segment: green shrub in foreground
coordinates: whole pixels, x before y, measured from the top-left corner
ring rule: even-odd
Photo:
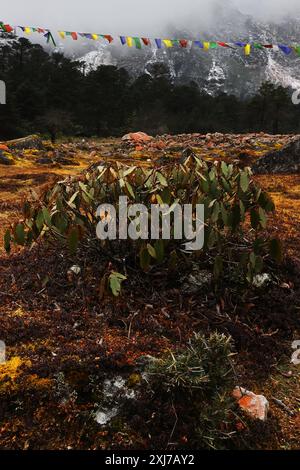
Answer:
[[[256,185],[249,168],[242,170],[224,162],[209,164],[191,155],[182,163],[177,163],[158,168],[129,167],[120,163],[94,166],[79,178],[69,178],[57,183],[40,197],[34,195],[33,200],[24,204],[24,218],[12,226],[5,234],[5,248],[9,252],[12,244],[24,246],[30,246],[42,238],[50,238],[62,241],[74,253],[80,245],[86,248],[94,247],[107,257],[120,256],[127,258],[134,264],[139,263],[141,269],[146,271],[162,263],[178,267],[182,258],[204,258],[213,271],[215,279],[220,279],[227,269],[238,271],[248,282],[252,281],[254,275],[262,270],[264,258],[270,254],[279,261],[281,254],[280,244],[276,239],[271,240],[261,235],[267,227],[267,214],[274,211],[274,204],[269,195]],[[96,237],[96,227],[99,220],[95,215],[99,204],[108,203],[113,204],[118,209],[119,196],[127,196],[130,204],[140,203],[150,209],[151,204],[167,204],[172,207],[176,204],[203,204],[205,208],[205,245],[202,250],[188,254],[184,253],[183,246],[184,240],[150,240],[136,240],[99,241]],[[175,228],[173,223],[171,234]]]

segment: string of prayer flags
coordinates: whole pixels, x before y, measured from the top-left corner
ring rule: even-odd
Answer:
[[[142,49],[142,46],[148,47],[153,45],[160,49],[178,47],[186,49],[192,46],[207,51],[219,48],[235,49],[237,46],[244,49],[245,56],[250,56],[252,49],[257,50],[271,49],[275,52],[282,51],[286,56],[290,56],[293,52],[300,56],[300,45],[280,44],[268,44],[244,42],[205,41],[190,39],[180,39],[156,38],[152,41],[151,38],[143,37],[119,36],[122,45],[132,48],[134,46],[138,49]],[[56,43],[50,29],[37,28],[28,26],[14,26],[0,21],[0,31],[7,33],[11,33],[16,32],[18,27],[24,34],[38,33],[43,34],[46,39],[47,43],[51,42],[56,47]],[[56,32],[62,40],[70,36],[73,40],[77,41],[79,37],[95,41],[103,39],[110,44],[114,41],[114,37],[109,34],[105,35],[94,33],[83,33],[60,30]]]

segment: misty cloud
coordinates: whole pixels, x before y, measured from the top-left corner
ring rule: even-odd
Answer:
[[[241,11],[249,14],[259,19],[273,20],[275,21],[288,15],[300,15],[300,0],[149,0],[110,0],[106,2],[99,0],[85,0],[81,2],[72,0],[52,0],[47,2],[38,0],[13,0],[2,2],[1,9],[2,20],[15,24],[46,27],[60,29],[128,35],[141,35],[152,36],[165,34],[169,25],[181,29],[190,29],[191,24],[193,28],[206,29],[210,23],[216,21],[228,5],[233,5]]]

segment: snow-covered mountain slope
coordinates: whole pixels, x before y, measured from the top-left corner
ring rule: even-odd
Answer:
[[[98,49],[79,58],[81,63],[85,65],[87,71],[95,68],[102,64],[111,64],[126,68],[134,77],[144,73],[150,73],[151,67],[155,62],[162,62],[169,68],[171,76],[176,83],[197,82],[201,89],[211,94],[219,92],[231,93],[241,97],[253,94],[259,87],[262,82],[268,80],[286,87],[300,88],[300,57],[293,53],[287,56],[281,50],[253,50],[249,57],[245,56],[242,48],[231,49],[219,48],[206,52],[194,46],[188,49],[181,49],[177,47],[158,50],[155,46],[145,47],[141,50],[130,49],[124,46],[119,45],[117,38],[115,44],[107,46],[98,44]],[[242,13],[234,7],[219,9],[215,24],[200,32],[195,30],[183,31],[169,30],[166,37],[189,38],[208,40],[219,40],[231,42],[240,41],[248,41],[266,44],[270,43],[279,44],[300,44],[299,18],[285,19],[280,23],[264,23]]]

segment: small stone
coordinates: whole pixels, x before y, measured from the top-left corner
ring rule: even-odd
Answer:
[[[79,275],[81,271],[81,268],[77,265],[75,265],[71,267],[70,270],[70,271],[76,275]]]
[[[253,282],[253,286],[259,288],[260,288],[267,284],[271,282],[271,280],[272,280],[270,275],[266,273],[261,273],[263,274],[258,274],[254,277]]]
[[[238,403],[240,408],[249,416],[254,419],[258,419],[262,421],[266,421],[269,408],[269,403],[267,399],[262,395],[257,395],[252,392],[245,389],[237,386],[234,390],[232,395],[236,399]]]

